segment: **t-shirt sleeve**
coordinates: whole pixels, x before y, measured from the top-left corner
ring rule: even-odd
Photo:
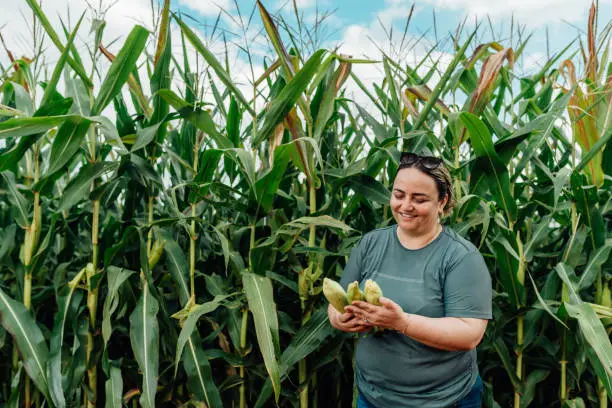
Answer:
[[[361,278],[363,249],[366,244],[364,238],[362,238],[357,246],[352,249],[348,262],[344,269],[343,274],[340,281],[341,286],[346,290],[349,284],[356,280],[360,282]]]
[[[462,317],[488,319],[492,319],[492,291],[491,278],[487,267],[481,254],[477,251],[468,253],[456,264],[447,271],[444,286],[444,298],[445,316],[450,317]]]

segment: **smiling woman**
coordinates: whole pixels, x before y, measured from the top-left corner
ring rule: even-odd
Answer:
[[[452,209],[454,203],[449,172],[437,158],[404,152],[394,181],[390,204],[397,225],[376,230],[366,234],[351,256],[341,281],[343,287],[356,280],[361,283],[370,278],[378,282],[386,296],[380,299],[381,307],[355,300],[342,314],[331,307],[328,311],[332,325],[342,331],[367,333],[375,326],[388,329],[380,334],[363,336],[359,340],[356,353],[356,381],[359,392],[358,407],[480,407],[482,385],[476,363],[476,347],[481,340],[491,314],[492,293],[490,276],[482,257],[475,246],[440,223],[440,216]]]

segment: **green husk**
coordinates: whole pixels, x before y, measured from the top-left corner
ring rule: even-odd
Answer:
[[[347,295],[343,288],[339,283],[327,278],[324,278],[323,285],[323,292],[325,296],[331,305],[337,310],[341,313],[344,313],[344,307],[348,304]]]
[[[355,282],[350,283],[347,289],[347,298],[348,304],[350,304],[354,301],[361,301],[365,299],[364,296],[363,292],[360,290],[358,281],[353,281]]]
[[[379,299],[382,295],[382,291],[378,284],[369,278],[366,282],[364,292],[365,300],[369,303],[377,306],[381,306]]]

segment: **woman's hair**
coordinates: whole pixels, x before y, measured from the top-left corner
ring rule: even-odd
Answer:
[[[442,159],[431,156],[421,156],[414,153],[407,152],[403,152],[400,158],[400,162],[396,173],[396,177],[400,170],[408,168],[415,168],[432,178],[435,181],[439,196],[438,198],[441,202],[446,196],[448,198],[443,210],[444,215],[448,215],[456,205],[453,193],[452,181],[449,170],[444,165]]]

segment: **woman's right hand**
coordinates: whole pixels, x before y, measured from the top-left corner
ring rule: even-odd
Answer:
[[[351,313],[341,313],[336,310],[333,306],[329,305],[328,310],[328,314],[331,325],[335,328],[347,332],[367,332],[371,331],[373,327],[362,319],[356,316]]]

